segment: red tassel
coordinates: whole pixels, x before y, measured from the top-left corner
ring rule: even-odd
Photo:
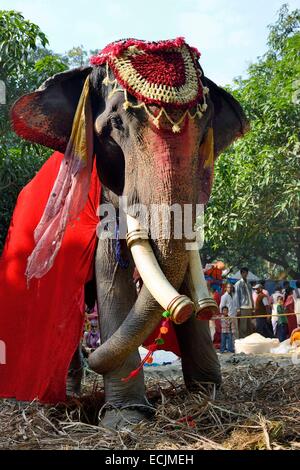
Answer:
[[[126,378],[122,378],[121,381],[126,382],[127,382],[132,378],[133,378],[138,375],[141,370],[148,359],[152,356],[153,352],[157,349],[157,345],[154,343],[148,347],[149,350],[147,354],[143,360],[141,362],[138,368],[131,372]]]
[[[123,382],[127,382],[132,378],[133,378],[138,375],[139,371],[140,373],[140,368],[139,368],[135,370],[130,373],[129,376],[125,377],[127,378],[122,378],[121,381]]]
[[[183,423],[187,424],[187,426],[194,428],[196,427],[196,422],[194,421],[192,416],[186,416],[176,421],[179,423]]]
[[[163,344],[164,340],[162,339],[162,335],[167,333],[168,331],[169,321],[170,323],[170,318],[167,318],[162,321],[162,326],[165,330],[168,330],[166,332],[160,332],[159,336],[154,340],[156,341],[149,346],[148,347],[148,352],[144,359],[141,362],[138,368],[133,371],[126,377],[121,379],[122,380],[120,381],[127,382],[132,378],[136,377],[139,373],[143,367],[146,362],[148,362],[149,358],[152,357],[154,351],[157,350],[159,344]]]

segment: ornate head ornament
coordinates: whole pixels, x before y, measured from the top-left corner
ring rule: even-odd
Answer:
[[[160,119],[163,114],[172,125],[172,132],[180,132],[180,126],[187,115],[190,119],[201,118],[207,107],[205,95],[209,92],[208,88],[204,87],[201,80],[202,72],[198,61],[200,54],[197,49],[190,47],[181,37],[174,40],[155,42],[149,42],[132,39],[118,41],[108,45],[97,55],[91,58],[91,65],[106,65],[106,76],[103,82],[104,85],[112,85],[111,97],[115,92],[122,91],[125,96],[124,109],[143,107],[158,128]],[[179,119],[174,121],[170,115],[170,111],[176,109],[182,109],[182,113]],[[149,105],[157,105],[161,110],[156,115],[151,109]],[[128,93],[137,99],[138,104],[131,102]],[[113,70],[114,80],[110,79],[109,69]]]

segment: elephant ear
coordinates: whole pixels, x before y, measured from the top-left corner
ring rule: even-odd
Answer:
[[[201,144],[199,153],[200,157],[199,176],[201,187],[199,198],[199,203],[206,204],[209,200],[213,183],[214,167],[214,163],[218,155],[223,151],[236,139],[243,136],[249,129],[249,123],[240,104],[227,92],[205,77],[205,84],[210,90],[209,94],[214,106],[214,113],[211,126],[207,131]]]
[[[205,78],[208,87],[210,91],[210,97],[214,105],[213,129],[214,131],[214,150],[215,158],[227,148],[233,141],[242,136],[250,129],[249,122],[241,106],[235,98],[230,94],[210,80]]]
[[[89,75],[92,69],[91,67],[83,67],[60,73],[55,75],[47,80],[39,89],[32,93],[22,96],[13,106],[11,112],[12,125],[16,133],[21,137],[32,142],[37,143],[58,151],[65,152],[71,133],[73,120],[86,77]]]

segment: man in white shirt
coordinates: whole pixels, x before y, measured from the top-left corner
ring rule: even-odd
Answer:
[[[277,285],[274,292],[270,297],[270,304],[272,308],[272,324],[274,335],[276,332],[277,324],[278,320],[277,311],[278,302],[278,298],[283,298],[283,295],[281,287],[278,285]]]
[[[236,317],[236,308],[234,294],[234,287],[231,283],[227,283],[226,286],[226,290],[224,294],[222,295],[219,309],[221,313],[224,306],[228,308],[228,315],[231,317]],[[239,336],[238,329],[238,321],[234,320],[235,332],[235,336],[236,340]]]
[[[272,302],[272,299],[269,293],[265,288],[265,281],[261,280],[263,281],[260,281],[260,284],[263,288],[262,292],[265,294],[268,300],[269,304],[273,303]],[[256,291],[253,286],[253,294],[252,292],[254,307],[256,303],[257,295],[258,295]],[[253,284],[254,285],[258,283]]]
[[[253,333],[254,329],[253,324],[251,318],[247,318],[243,319],[243,316],[253,316],[254,306],[251,286],[247,280],[249,269],[246,267],[240,269],[241,278],[235,285],[235,293],[234,297],[236,305],[237,310],[237,314],[240,318],[239,323],[239,337],[243,338]]]

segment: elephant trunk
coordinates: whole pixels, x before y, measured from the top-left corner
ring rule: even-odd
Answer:
[[[119,368],[123,363],[129,354],[137,349],[153,331],[160,321],[163,310],[150,293],[144,284],[140,293],[133,307],[124,321],[116,332],[90,355],[88,360],[90,368],[100,374],[104,374]]]

